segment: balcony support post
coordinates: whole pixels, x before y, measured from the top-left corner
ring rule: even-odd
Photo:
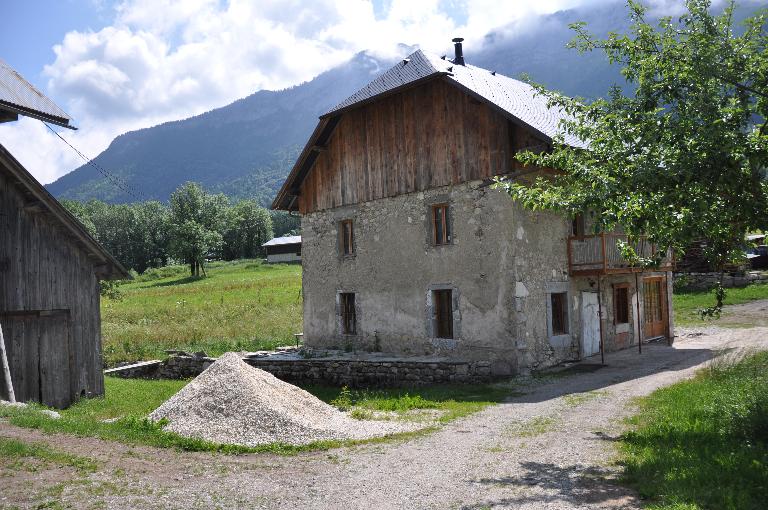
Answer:
[[[638,274],[639,273],[635,272],[636,290],[636,300],[638,332],[638,350],[639,354],[642,354],[642,339],[643,331],[642,333],[643,326],[641,321],[640,308],[640,301],[641,297],[640,290]]]
[[[602,276],[598,274],[597,278],[598,288],[598,306],[599,324],[600,344],[601,364],[605,366],[604,347],[603,322],[602,305],[602,293],[601,284]]]
[[[606,246],[605,233],[601,233],[600,235],[601,239],[602,261],[603,270],[603,274],[607,273],[606,272],[607,266],[606,249]]]

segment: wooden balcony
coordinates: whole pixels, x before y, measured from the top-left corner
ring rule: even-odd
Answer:
[[[627,241],[627,236],[622,234],[605,233],[596,235],[574,236],[568,238],[568,258],[570,275],[575,276],[614,274],[640,272],[641,268],[633,267],[624,259],[617,245],[617,240]],[[655,246],[647,242],[643,235],[635,244],[634,248],[637,253],[643,257],[650,257],[655,251]],[[673,258],[670,250],[657,270],[662,271],[673,270]]]

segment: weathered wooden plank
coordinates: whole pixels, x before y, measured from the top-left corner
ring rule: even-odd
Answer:
[[[319,154],[314,167],[303,183],[299,200],[300,211],[304,214],[314,211],[354,204],[381,198],[506,174],[515,166],[513,155],[517,145],[525,147],[539,142],[519,126],[513,131],[508,120],[499,113],[444,82],[437,80],[381,99],[345,113],[328,143],[328,149]]]

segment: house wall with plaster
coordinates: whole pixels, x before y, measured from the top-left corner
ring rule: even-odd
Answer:
[[[305,344],[309,347],[392,352],[407,355],[440,354],[468,360],[494,360],[493,371],[498,374],[522,372],[579,357],[578,300],[568,276],[566,244],[570,223],[561,216],[542,212],[532,213],[516,206],[509,196],[479,180],[460,185],[443,187],[304,215],[302,224],[304,259],[303,277]],[[453,289],[454,339],[436,338],[431,315],[433,289]],[[569,334],[555,337],[547,333],[550,328],[547,306],[550,291],[562,288],[568,290],[575,310],[569,314]],[[451,245],[432,246],[430,216],[432,204],[450,203]],[[338,293],[355,292],[356,335],[342,334]],[[348,256],[339,255],[339,224],[348,218],[354,221],[355,254]]]

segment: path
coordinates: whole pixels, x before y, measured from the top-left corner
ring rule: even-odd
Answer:
[[[607,355],[607,367],[597,369],[587,361],[567,374],[531,380],[524,395],[448,425],[436,433],[403,442],[394,442],[284,457],[261,455],[232,457],[125,446],[86,438],[48,436],[0,423],[0,435],[46,441],[61,450],[97,458],[103,466],[83,484],[62,484],[60,500],[77,508],[324,508],[333,509],[458,508],[582,509],[607,508],[640,508],[632,492],[615,484],[617,469],[611,462],[616,454],[611,441],[622,431],[622,418],[633,412],[632,399],[687,377],[721,349],[751,345],[768,349],[768,328],[722,330],[709,328],[701,335],[686,333],[673,346],[645,345],[642,356],[632,350]],[[4,479],[4,487],[27,485],[30,495],[64,477],[51,469],[23,479]],[[15,504],[31,504],[19,495]]]

